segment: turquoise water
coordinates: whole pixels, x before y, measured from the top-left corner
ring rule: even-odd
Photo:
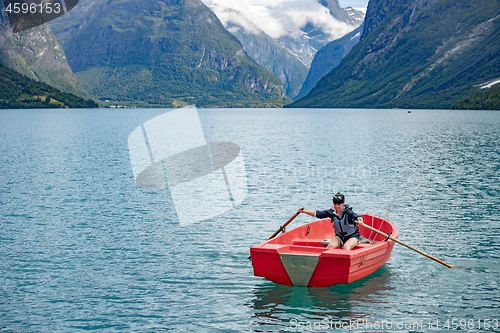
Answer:
[[[93,331],[215,331],[233,332],[320,331],[342,327],[342,331],[449,331],[454,328],[469,331],[500,331],[500,261],[500,112],[388,110],[199,109],[199,116],[207,141],[235,142],[242,149],[249,192],[242,205],[214,218],[193,224],[180,225],[167,191],[144,190],[135,185],[127,145],[127,137],[138,125],[168,111],[159,109],[98,110],[0,110],[0,332]],[[309,209],[330,208],[332,193],[342,191],[356,212],[384,216],[401,187],[387,218],[399,228],[400,239],[452,265],[466,267],[450,269],[396,244],[390,261],[373,275],[351,284],[323,288],[283,287],[253,275],[248,248],[266,239],[302,205]],[[300,215],[289,227],[312,221],[312,216]]]

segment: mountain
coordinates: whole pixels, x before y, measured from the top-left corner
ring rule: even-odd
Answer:
[[[276,1],[263,3],[258,1],[244,0],[202,0],[218,17],[227,29],[240,40],[245,50],[252,59],[278,77],[284,83],[288,97],[295,98],[299,92],[307,74],[312,61],[317,51],[329,42],[341,37],[358,27],[363,22],[364,14],[351,8],[342,8],[337,0]]]
[[[5,9],[3,1],[0,1],[0,61],[10,68],[32,79],[43,82],[59,90],[77,95],[86,98],[91,98],[79,85],[76,78],[68,65],[64,52],[56,39],[46,24],[21,32],[13,33]]]
[[[307,76],[308,71],[308,67],[293,54],[278,42],[260,30],[254,24],[255,30],[248,32],[242,25],[231,22],[227,22],[226,29],[238,38],[247,54],[257,63],[275,75],[284,85],[287,95],[291,98],[295,97],[300,91],[302,84]],[[249,20],[246,24],[247,26],[254,25]]]
[[[98,105],[91,100],[86,100],[71,94],[60,91],[44,83],[29,78],[7,67],[0,61],[0,109],[44,108],[59,108],[63,107],[74,108],[94,108]]]
[[[480,110],[500,110],[500,85],[497,81],[497,84],[491,87],[482,87],[484,91],[472,97],[466,98],[454,103],[451,107],[451,109],[457,109]]]
[[[339,39],[333,41],[327,44],[316,53],[306,79],[303,84],[299,94],[297,95],[295,99],[300,99],[308,94],[321,78],[329,73],[334,68],[339,65],[342,60],[359,41],[360,40],[360,36],[363,30],[363,24],[352,32]]]
[[[250,59],[237,39],[226,30],[215,15],[199,0],[81,0],[78,8],[52,22],[51,27],[63,47],[71,67],[82,86],[99,99],[131,105],[170,107],[191,104],[206,107],[225,106],[229,107],[248,106],[279,106],[289,102],[282,83],[277,78]]]
[[[360,11],[356,10],[351,7],[341,7],[338,0],[317,0],[320,4],[329,9],[331,15],[336,19],[341,22],[349,23],[351,25],[359,25],[364,19],[364,13]]]
[[[483,84],[500,78],[500,0],[370,0],[360,41],[343,60],[340,65],[319,81],[315,88],[304,98],[290,105],[290,107],[410,108],[449,108],[456,101],[477,94]]]

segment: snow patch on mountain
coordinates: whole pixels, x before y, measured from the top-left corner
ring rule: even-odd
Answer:
[[[495,85],[500,83],[500,80],[496,80],[494,81],[489,83],[485,85],[481,86],[481,89],[485,89],[490,88]]]
[[[364,17],[363,13],[350,8],[343,8],[336,6],[327,7],[329,2],[335,3],[335,0],[323,1],[324,5],[315,0],[266,0],[202,0],[217,16],[222,23],[230,32],[235,33],[239,27],[243,28],[246,34],[260,35],[265,34],[273,39],[305,65],[309,67],[317,51],[329,42],[347,34],[361,24]],[[335,18],[331,8],[340,18],[344,17],[345,21]]]

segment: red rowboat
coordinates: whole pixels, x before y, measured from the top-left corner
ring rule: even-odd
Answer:
[[[352,250],[334,249],[328,249],[324,243],[324,239],[330,239],[334,237],[334,231],[330,218],[305,224],[251,248],[251,257],[255,276],[261,276],[278,284],[314,287],[326,287],[341,283],[351,283],[372,273],[385,264],[390,257],[395,242],[390,239],[386,241],[384,237],[360,226],[361,236],[372,241],[373,244],[362,243]],[[365,224],[383,232],[387,234],[391,233],[391,237],[397,239],[398,235],[398,230],[393,224],[378,217],[366,214],[362,215]]]

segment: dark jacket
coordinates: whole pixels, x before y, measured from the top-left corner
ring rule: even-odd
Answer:
[[[326,218],[330,218],[333,224],[333,228],[335,229],[336,235],[342,238],[346,237],[355,236],[359,236],[359,232],[358,225],[354,223],[360,216],[353,211],[351,207],[346,203],[340,217],[338,216],[333,208],[327,210],[321,211],[316,211],[316,217],[322,219]]]

